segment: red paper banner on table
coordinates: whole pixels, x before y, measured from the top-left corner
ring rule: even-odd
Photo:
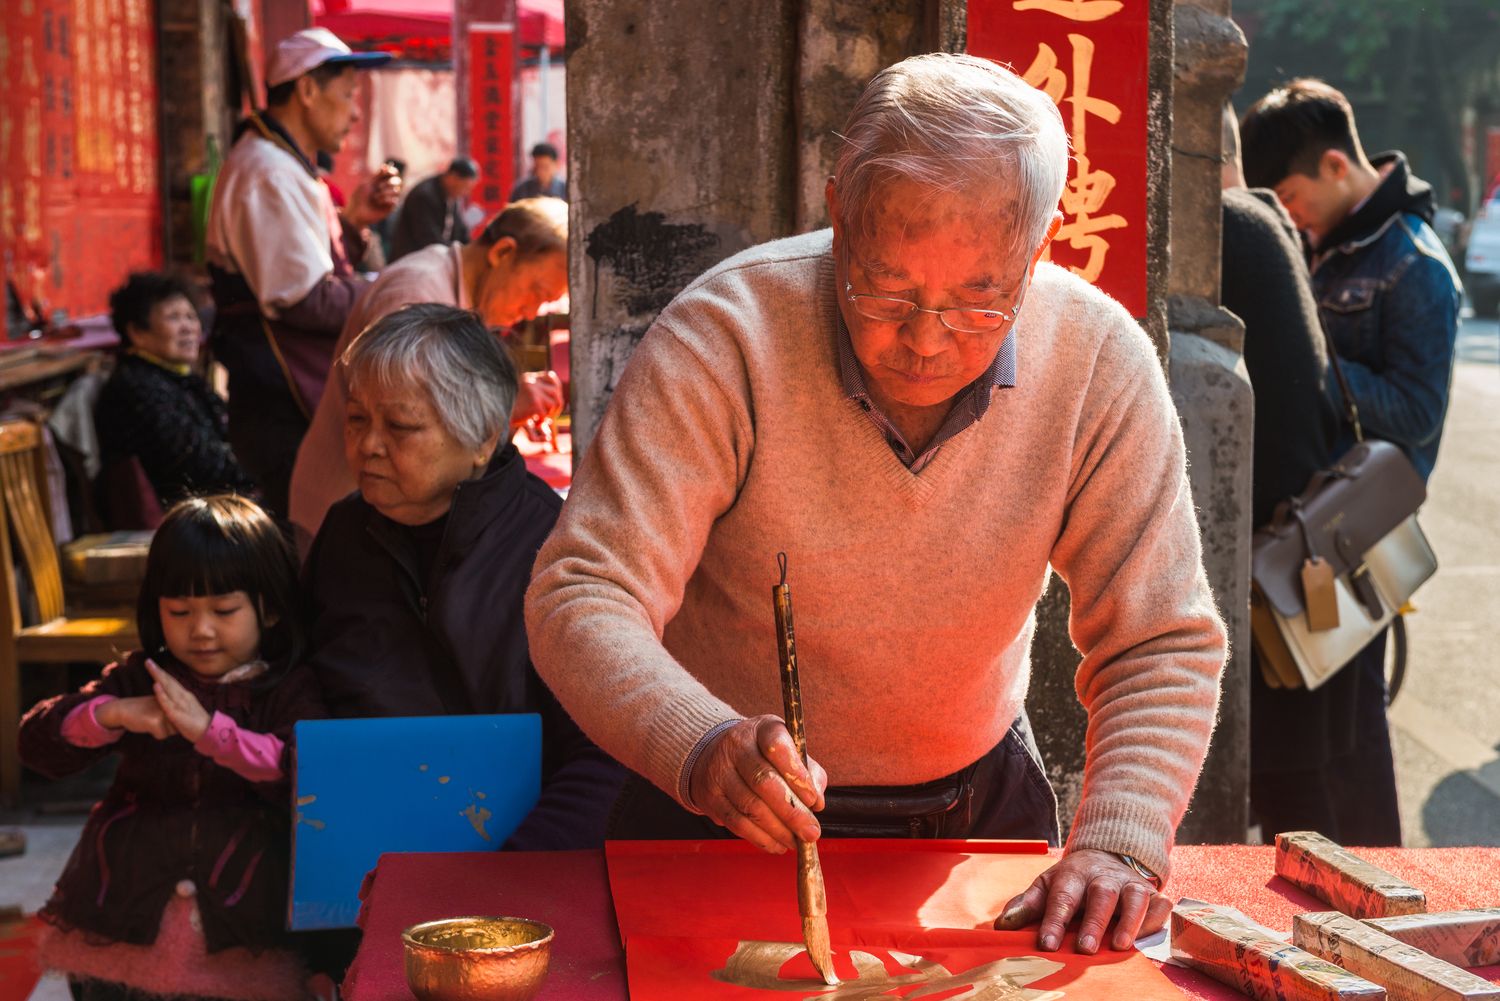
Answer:
[[[1149,959],[1135,952],[1078,956],[1068,944],[1059,952],[1040,954],[1035,945],[1036,930],[997,932],[990,925],[1005,903],[1054,862],[1039,842],[821,841],[835,969],[846,985],[833,989],[819,981],[803,950],[795,887],[795,856],[769,856],[742,842],[610,842],[606,847],[611,890],[625,952],[631,1001],[709,1001],[780,996],[831,1001],[917,995],[956,999],[1015,998],[1030,1001],[1113,997],[1144,1001],[1175,1001],[1182,996]]]
[[[505,204],[514,182],[513,84],[515,68],[515,33],[512,24],[472,23],[469,28],[470,154],[478,163],[481,176],[473,198],[485,211],[486,216],[494,214]]]
[[[1072,142],[1073,161],[1061,203],[1063,226],[1052,245],[1051,258],[1106,291],[1139,318],[1146,310],[1147,119],[1149,43],[1148,0],[975,0],[968,5],[968,52],[1006,64],[1057,102]]]
[[[161,215],[158,176],[154,35],[151,0],[18,0],[0,19],[0,230],[10,277],[25,300],[42,299],[48,307],[76,315],[104,311],[109,293],[132,270],[159,266]]]

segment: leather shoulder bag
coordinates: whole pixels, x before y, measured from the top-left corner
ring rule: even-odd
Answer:
[[[1325,344],[1357,443],[1333,466],[1314,475],[1303,493],[1280,504],[1271,522],[1255,533],[1252,545],[1252,636],[1265,680],[1273,688],[1319,687],[1378,636],[1437,569],[1437,559],[1415,517],[1426,496],[1425,483],[1400,448],[1388,442],[1365,440],[1355,404],[1332,343],[1325,330]]]

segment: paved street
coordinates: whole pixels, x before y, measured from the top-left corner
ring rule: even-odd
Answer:
[[[1411,653],[1405,685],[1391,709],[1405,838],[1408,845],[1500,844],[1500,636],[1500,323],[1466,316],[1462,326],[1450,408],[1442,446],[1421,521],[1440,559],[1440,572],[1416,597],[1417,613],[1409,618]]]

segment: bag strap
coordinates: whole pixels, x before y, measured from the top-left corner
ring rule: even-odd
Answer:
[[[1319,310],[1318,315],[1319,328],[1322,333],[1326,351],[1338,384],[1344,405],[1345,416],[1352,427],[1356,442],[1363,442],[1364,437],[1357,407],[1341,365],[1337,351]]]
[[[1294,497],[1289,500],[1288,515],[1294,520],[1300,530],[1307,559],[1314,560],[1320,558],[1314,543],[1311,532],[1307,524],[1303,505],[1300,498]]]

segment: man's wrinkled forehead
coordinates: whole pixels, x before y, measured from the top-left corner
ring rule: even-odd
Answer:
[[[877,190],[861,220],[848,220],[850,247],[861,265],[896,278],[906,277],[902,259],[914,246],[949,245],[956,254],[981,253],[993,263],[983,272],[970,276],[963,284],[975,287],[1000,287],[1013,280],[1011,272],[1025,265],[1027,236],[1017,232],[1015,200],[993,192],[973,195],[922,192],[910,186],[895,186],[890,190]]]
[[[921,241],[939,237],[959,243],[992,244],[998,240],[1005,241],[1014,232],[1019,206],[1016,198],[1001,186],[972,185],[965,189],[933,189],[901,178],[875,185],[860,217],[842,220],[854,236],[867,239]]]

